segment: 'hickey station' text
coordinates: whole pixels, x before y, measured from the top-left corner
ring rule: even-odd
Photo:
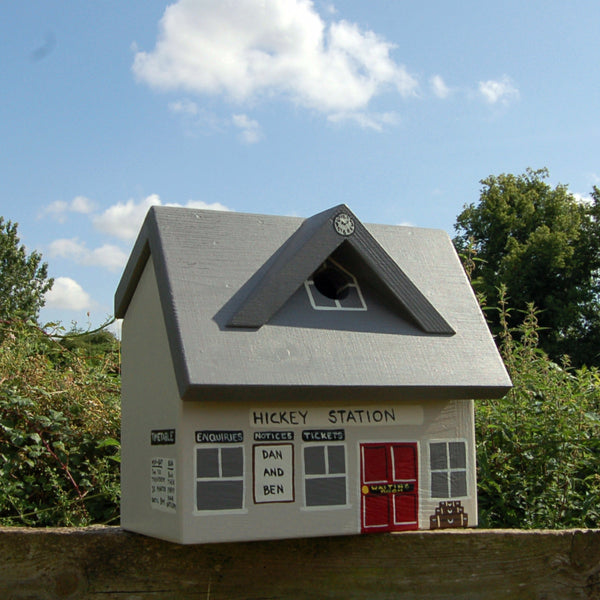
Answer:
[[[394,407],[381,408],[323,409],[273,410],[250,410],[250,425],[254,427],[334,425],[392,425],[401,423],[400,415]]]

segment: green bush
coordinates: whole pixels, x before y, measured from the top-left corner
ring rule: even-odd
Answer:
[[[13,321],[0,324],[0,524],[39,526],[87,525],[94,523],[119,523],[119,446],[120,408],[119,343],[109,334],[50,335],[33,323]],[[596,369],[570,369],[567,363],[557,366],[538,346],[538,324],[533,306],[517,329],[508,329],[506,303],[502,295],[500,310],[503,327],[500,345],[503,356],[515,388],[503,399],[476,402],[476,425],[480,521],[482,527],[553,528],[600,527],[600,372]]]
[[[506,300],[501,296],[500,315],[502,326],[501,352],[515,387],[503,400],[477,402],[476,416],[479,516],[480,526],[508,528],[600,527],[600,372],[596,369],[570,369],[567,360],[561,365],[552,362],[538,346],[538,328],[536,312],[531,304],[521,325],[514,330],[508,328]]]
[[[119,467],[120,389],[118,343],[115,339],[111,352],[104,345],[78,344],[74,340],[81,337],[50,335],[33,323],[14,321],[0,323],[0,481],[0,523],[5,525],[60,526],[118,522],[119,508]]]

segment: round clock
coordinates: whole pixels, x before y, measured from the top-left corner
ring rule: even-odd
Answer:
[[[346,213],[341,212],[334,219],[333,224],[335,231],[339,234],[343,236],[348,236],[353,233],[355,229],[355,225],[354,221],[351,216]]]

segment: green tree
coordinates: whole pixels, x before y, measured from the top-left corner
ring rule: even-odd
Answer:
[[[44,295],[52,288],[53,280],[48,278],[47,264],[42,262],[41,254],[35,251],[28,255],[17,234],[17,228],[18,224],[6,221],[0,216],[0,320],[7,320],[17,316],[23,318],[37,318],[40,310],[44,304]]]
[[[590,202],[579,201],[563,184],[552,188],[545,180],[548,176],[548,169],[528,170],[522,175],[503,174],[483,179],[479,204],[468,204],[458,217],[455,226],[457,233],[453,243],[464,258],[476,258],[471,264],[473,288],[485,297],[488,306],[497,306],[499,285],[505,284],[513,311],[509,325],[514,326],[518,319],[518,312],[525,310],[530,302],[539,309],[540,345],[555,361],[567,353],[576,365],[600,365],[600,311],[598,305],[600,258],[600,190],[594,186]],[[490,317],[491,327],[496,334],[499,330],[498,318]]]
[[[484,400],[476,402],[476,422],[479,522],[482,527],[521,528],[543,528],[598,527],[600,523],[600,374],[597,368],[564,369],[553,362],[538,346],[538,314],[531,304],[515,330],[508,329],[507,320],[510,311],[505,302],[501,288],[499,318],[501,323],[500,350],[515,386],[503,400]]]

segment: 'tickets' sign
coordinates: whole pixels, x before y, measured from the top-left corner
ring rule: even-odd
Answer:
[[[254,445],[254,503],[294,502],[293,444],[266,444],[264,445]]]

